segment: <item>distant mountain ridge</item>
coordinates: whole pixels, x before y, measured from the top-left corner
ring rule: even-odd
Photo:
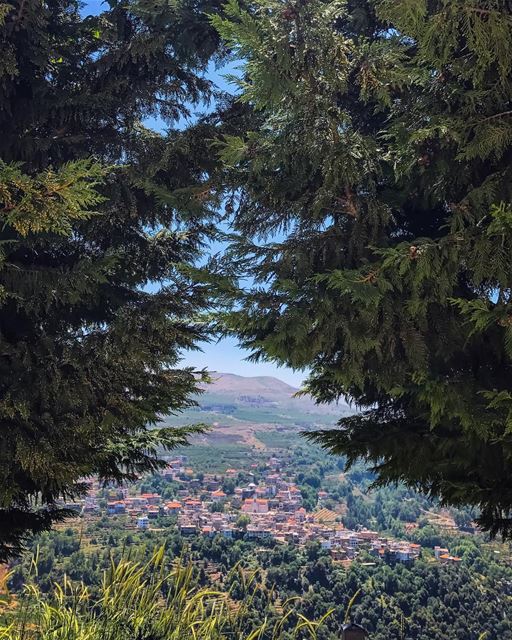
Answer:
[[[258,394],[281,395],[285,394],[291,397],[300,390],[274,377],[268,376],[260,376],[248,377],[235,374],[215,371],[211,372],[212,384],[201,385],[205,391],[209,391],[246,394],[251,395]]]
[[[211,384],[201,384],[202,393],[196,395],[197,406],[188,409],[180,414],[168,416],[164,419],[167,424],[203,423],[213,427],[212,431],[195,439],[193,443],[211,444],[220,442],[231,445],[261,448],[265,446],[261,441],[262,433],[273,434],[286,432],[292,434],[316,428],[329,428],[334,426],[340,418],[354,412],[346,403],[319,405],[308,395],[296,396],[298,389],[276,378],[269,376],[259,376],[249,377],[223,372],[210,372]]]
[[[297,396],[298,389],[276,378],[269,376],[261,376],[249,377],[223,372],[211,372],[212,383],[201,385],[203,392],[198,398],[198,403],[202,411],[218,413],[251,422],[293,422],[302,424],[311,420],[311,416],[339,416],[352,412],[346,403],[326,405],[319,405],[308,395]]]

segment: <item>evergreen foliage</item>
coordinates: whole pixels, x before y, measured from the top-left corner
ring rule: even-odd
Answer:
[[[186,127],[175,125],[190,109],[215,97],[226,112],[230,107],[205,78],[206,67],[222,55],[219,38],[204,13],[218,10],[215,0],[167,2],[139,0],[110,1],[98,16],[88,16],[78,0],[10,0],[0,4],[0,206],[2,221],[0,236],[0,561],[21,550],[26,534],[46,528],[68,513],[59,500],[72,499],[85,490],[81,479],[96,473],[106,480],[121,481],[161,466],[157,451],[183,444],[195,428],[153,429],[161,416],[189,406],[198,380],[193,370],[179,368],[180,353],[208,335],[201,315],[210,305],[209,290],[193,268],[210,238],[214,237],[218,195],[209,184],[216,165],[207,143],[220,116]],[[159,134],[143,125],[147,118],[159,118],[168,130]]]
[[[480,524],[492,533],[512,534],[512,274],[510,256],[512,245],[511,172],[512,136],[512,8],[506,0],[354,0],[344,2],[258,0],[247,8],[229,0],[225,16],[211,19],[236,56],[243,60],[242,100],[254,107],[257,119],[246,135],[226,138],[221,153],[236,202],[233,213],[240,238],[233,254],[256,285],[238,293],[236,310],[227,321],[256,359],[264,358],[311,371],[306,387],[321,403],[349,397],[362,412],[340,422],[338,429],[308,436],[351,462],[361,458],[374,466],[380,484],[401,481],[453,505],[475,505],[481,509]]]

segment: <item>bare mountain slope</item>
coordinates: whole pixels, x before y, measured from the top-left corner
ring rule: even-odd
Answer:
[[[217,422],[222,424],[245,423],[292,425],[306,426],[311,424],[334,424],[337,418],[352,411],[344,402],[337,405],[317,405],[310,396],[296,396],[297,389],[276,378],[266,376],[258,377],[245,377],[229,373],[213,372],[211,376],[213,382],[202,386],[203,393],[197,396],[198,407],[167,421],[175,423],[182,422],[184,417],[188,420],[211,422]]]
[[[297,389],[276,378],[267,376],[253,377],[245,377],[229,373],[213,372],[211,376],[213,382],[202,386],[202,393],[196,397],[198,406],[178,415],[166,417],[165,421],[169,424],[205,423],[214,427],[209,434],[196,438],[193,442],[211,445],[215,443],[226,443],[261,448],[266,448],[262,442],[262,434],[279,434],[288,433],[296,438],[298,432],[318,427],[323,428],[334,426],[339,418],[354,411],[346,404],[317,405],[311,397],[307,396],[296,397]]]
[[[208,385],[203,385],[205,390],[213,393],[242,394],[262,394],[270,396],[288,397],[292,396],[299,390],[276,378],[269,376],[246,377],[229,373],[215,372],[211,372],[212,383]]]

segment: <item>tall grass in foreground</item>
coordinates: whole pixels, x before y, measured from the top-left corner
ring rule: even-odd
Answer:
[[[228,593],[198,587],[193,577],[193,567],[179,562],[168,565],[161,547],[146,564],[127,559],[114,562],[104,576],[98,595],[92,596],[86,585],[73,583],[66,579],[48,596],[41,593],[34,580],[25,587],[25,591],[13,610],[4,607],[4,622],[0,622],[0,640],[268,640],[277,640],[283,637],[315,639],[317,630],[325,618],[318,622],[311,622],[293,610],[293,602],[284,603],[283,612],[278,621],[271,623],[266,618],[257,628],[247,629],[247,620],[257,588],[251,585],[253,578],[243,575],[247,596],[240,602],[231,601]]]

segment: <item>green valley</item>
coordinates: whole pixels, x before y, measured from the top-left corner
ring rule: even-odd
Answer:
[[[215,416],[216,426],[169,459],[163,473],[142,476],[136,484],[122,489],[93,483],[85,501],[75,506],[80,516],[52,532],[41,535],[32,543],[35,565],[28,556],[12,565],[11,590],[22,603],[25,585],[33,583],[43,594],[53,592],[52,582],[68,579],[82,583],[99,598],[102,577],[112,561],[146,562],[161,547],[170,571],[177,561],[190,568],[191,589],[218,589],[231,601],[227,611],[237,611],[251,604],[243,619],[224,620],[223,626],[236,628],[239,640],[264,625],[261,639],[271,639],[283,610],[290,610],[278,638],[309,638],[309,631],[297,631],[298,616],[311,621],[318,640],[339,640],[351,598],[350,618],[367,629],[372,640],[480,640],[507,640],[512,638],[512,622],[508,616],[512,598],[512,551],[510,545],[494,541],[474,527],[472,511],[447,509],[404,487],[371,488],[374,477],[360,463],[345,471],[343,460],[329,455],[299,436],[302,428],[336,420],[337,408],[329,407],[317,412],[309,399],[293,399],[294,390],[276,380],[266,390],[256,383],[258,404],[247,393],[254,379],[237,377],[237,384],[229,387],[230,376],[224,375],[198,398],[199,406],[185,413],[186,421],[202,415]],[[252,421],[243,413],[252,402]],[[230,407],[231,416],[225,421],[224,407]],[[286,411],[291,423],[279,421]],[[301,415],[301,403],[309,409]]]

